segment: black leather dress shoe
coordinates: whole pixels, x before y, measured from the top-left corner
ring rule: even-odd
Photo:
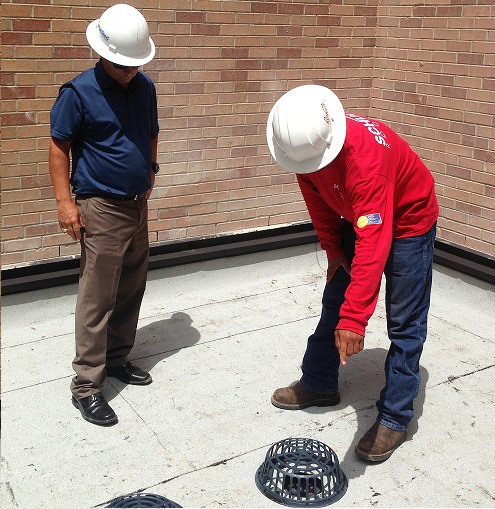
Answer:
[[[139,368],[133,365],[129,362],[122,366],[112,367],[106,367],[107,376],[114,377],[118,379],[122,382],[127,384],[138,385],[149,385],[152,381],[150,374]]]
[[[106,401],[101,393],[96,393],[78,400],[72,395],[72,402],[75,407],[79,409],[84,419],[94,424],[104,426],[110,426],[118,422],[118,419],[115,413]]]

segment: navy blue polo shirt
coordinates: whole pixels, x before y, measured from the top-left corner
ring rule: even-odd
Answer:
[[[157,112],[156,90],[152,81],[145,73],[140,72],[131,80],[128,89],[124,89],[108,75],[100,60],[94,68],[84,72],[60,88],[59,95],[50,112],[51,136],[56,139],[71,142],[72,168],[70,182],[76,195],[85,195],[107,193],[122,195],[144,194],[151,186],[152,139],[156,137],[159,131]]]

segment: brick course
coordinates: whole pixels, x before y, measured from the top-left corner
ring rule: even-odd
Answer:
[[[150,203],[150,242],[161,242],[245,231],[309,220],[294,177],[273,164],[265,142],[265,122],[272,104],[287,90],[301,84],[316,83],[335,89],[347,110],[381,119],[402,134],[427,163],[436,178],[441,210],[438,238],[495,256],[493,228],[495,217],[494,135],[495,119],[495,5],[484,0],[441,2],[437,0],[391,2],[387,0],[281,0],[220,2],[216,0],[136,0],[129,2],[144,13],[157,48],[156,58],[143,69],[150,74],[157,86],[160,122],[159,161],[162,165]],[[103,0],[51,0],[2,1],[2,194],[3,266],[11,266],[78,253],[78,245],[59,233],[53,196],[48,175],[49,110],[61,84],[93,65],[97,57],[89,48],[84,35],[87,24],[115,2]]]

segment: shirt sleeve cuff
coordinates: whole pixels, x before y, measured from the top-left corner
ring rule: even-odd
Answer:
[[[72,137],[69,135],[61,133],[58,131],[54,129],[51,129],[50,132],[50,136],[55,139],[63,141],[72,141]]]
[[[336,329],[341,330],[348,330],[354,332],[363,336],[365,336],[365,327],[362,326],[354,321],[352,321],[348,319],[341,319],[338,324],[336,328]]]

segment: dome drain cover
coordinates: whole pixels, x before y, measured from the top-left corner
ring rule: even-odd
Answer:
[[[336,454],[329,446],[316,440],[305,438],[287,438],[271,446],[267,453],[264,461],[257,471],[256,476],[256,483],[261,492],[273,501],[289,506],[298,507],[318,507],[328,505],[337,501],[345,494],[348,483],[347,478],[339,466],[339,462]]]
[[[109,508],[181,508],[182,506],[162,496],[149,493],[136,493],[130,495],[122,496],[115,499],[106,507]]]

